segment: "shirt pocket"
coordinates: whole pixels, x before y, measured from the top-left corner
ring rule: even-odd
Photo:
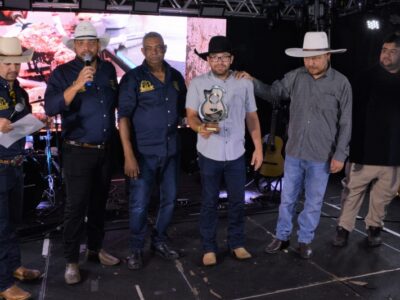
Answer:
[[[339,108],[339,103],[335,95],[333,94],[325,93],[317,102],[317,109],[321,111],[326,111],[337,112]]]

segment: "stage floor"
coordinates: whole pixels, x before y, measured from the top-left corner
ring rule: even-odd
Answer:
[[[277,206],[271,205],[268,209],[252,210],[246,217],[247,247],[254,256],[251,260],[241,262],[234,259],[226,249],[226,220],[222,211],[218,229],[220,252],[218,256],[218,265],[204,268],[201,264],[201,245],[198,232],[197,215],[194,209],[188,214],[188,218],[177,217],[169,230],[170,243],[184,255],[176,261],[165,261],[151,254],[147,245],[145,253],[145,264],[143,269],[138,271],[128,270],[126,263],[128,252],[128,239],[127,220],[115,218],[107,223],[107,231],[104,246],[111,252],[124,260],[119,266],[107,267],[91,262],[81,261],[82,282],[73,286],[66,286],[63,278],[65,263],[63,257],[61,234],[57,231],[47,234],[48,239],[40,238],[33,240],[26,236],[22,245],[23,261],[26,266],[38,268],[44,272],[43,278],[36,282],[19,284],[25,289],[32,292],[34,299],[74,300],[129,299],[276,299],[284,300],[299,299],[311,300],[316,299],[400,299],[400,199],[395,198],[389,208],[383,236],[384,244],[380,247],[371,249],[366,246],[366,234],[363,221],[358,219],[356,230],[351,233],[348,246],[340,249],[332,247],[330,243],[335,233],[336,217],[339,213],[340,199],[340,177],[331,177],[323,208],[323,212],[313,245],[314,255],[309,261],[299,258],[295,250],[297,243],[295,233],[290,248],[277,254],[267,254],[263,252],[265,246],[271,240],[275,227],[277,216]],[[189,204],[194,198],[199,199],[199,187],[188,190],[186,185],[185,197]],[[192,177],[193,185],[199,185],[198,180]],[[360,214],[364,216],[366,205]]]

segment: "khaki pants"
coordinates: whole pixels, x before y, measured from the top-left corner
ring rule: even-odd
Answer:
[[[355,220],[369,186],[370,186],[369,205],[368,213],[365,219],[366,227],[372,226],[377,227],[383,227],[383,222],[386,212],[386,207],[396,195],[400,182],[400,167],[365,165],[350,163],[348,166],[346,178],[343,180],[344,188],[342,194],[342,205],[338,225],[349,231],[353,231],[355,224]]]

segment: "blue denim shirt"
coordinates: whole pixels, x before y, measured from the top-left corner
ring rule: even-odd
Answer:
[[[180,117],[184,117],[184,111],[186,88],[182,75],[168,64],[164,61],[165,71],[165,81],[162,82],[152,75],[145,61],[140,66],[131,70],[124,75],[120,84],[120,89],[118,109],[119,118],[127,117],[131,119],[132,127],[132,139],[135,150],[144,155],[170,156],[176,154],[178,143],[178,136],[177,127]]]
[[[26,91],[21,88],[17,80],[14,81],[13,88],[15,92],[15,103],[10,96],[9,89],[9,83],[4,79],[0,76],[0,118],[8,118],[14,110],[16,104],[21,103],[25,105],[24,110],[13,117],[13,122],[23,117],[31,112],[31,107],[29,103],[29,97]],[[0,159],[10,159],[22,154],[24,150],[25,142],[25,137],[12,144],[8,149],[0,145]]]
[[[45,94],[45,110],[47,115],[53,116],[61,113],[62,121],[62,136],[66,139],[87,143],[98,144],[109,141],[115,129],[115,112],[118,94],[116,74],[115,68],[111,63],[97,59],[97,68],[92,85],[83,89],[77,93],[71,104],[67,106],[64,99],[64,91],[71,86],[84,66],[84,62],[77,57],[74,60],[59,66],[55,69],[49,79],[47,88]]]
[[[212,134],[207,139],[198,134],[197,143],[197,150],[204,156],[210,159],[218,161],[229,161],[236,160],[245,153],[245,120],[247,112],[254,112],[258,110],[255,101],[253,85],[251,81],[247,79],[236,79],[232,73],[224,80],[217,77],[212,71],[193,78],[189,86],[187,95],[186,108],[198,111],[205,99],[204,91],[209,90],[214,86],[219,86],[225,91],[222,100],[226,106],[228,111],[228,117],[224,120],[219,122],[220,131],[216,134]]]

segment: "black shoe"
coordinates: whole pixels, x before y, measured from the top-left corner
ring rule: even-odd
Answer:
[[[163,258],[169,260],[173,260],[179,258],[180,255],[174,250],[170,249],[168,245],[165,243],[155,244],[157,245],[152,244],[151,247],[151,249],[154,253]]]
[[[313,252],[311,247],[310,244],[303,243],[299,243],[299,245],[297,249],[300,256],[304,259],[308,259],[312,256]]]
[[[370,247],[377,247],[381,245],[382,243],[381,232],[382,228],[381,227],[377,227],[369,226],[367,230],[368,234],[367,240],[369,248]]]
[[[332,245],[336,247],[343,247],[347,245],[348,238],[349,234],[349,231],[340,226],[337,226],[336,231],[336,235],[334,239],[332,241]]]
[[[267,246],[264,251],[267,253],[272,254],[276,253],[280,250],[286,249],[289,247],[290,243],[290,241],[283,241],[276,238],[274,238]]]
[[[128,269],[134,270],[138,270],[142,268],[143,266],[143,254],[141,250],[134,250],[128,258]]]

